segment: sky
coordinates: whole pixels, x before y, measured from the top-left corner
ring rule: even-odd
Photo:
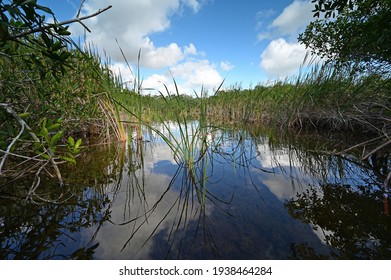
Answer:
[[[113,71],[121,74],[123,80],[131,86],[134,81],[134,77],[139,68],[143,88],[154,89],[145,93],[153,93],[159,90],[164,91],[164,85],[170,90],[174,90],[173,78],[177,84],[181,94],[200,93],[201,89],[207,90],[210,95],[223,83],[223,88],[239,87],[244,88],[252,88],[259,84],[265,84],[297,75],[307,51],[304,46],[298,43],[297,38],[313,18],[313,5],[310,0],[276,0],[272,1],[236,0],[85,0],[81,10],[81,16],[89,15],[112,4],[112,9],[84,22],[92,32],[87,32],[79,23],[73,23],[70,28],[75,40],[81,39],[83,43],[92,46],[103,57],[109,57]],[[38,0],[38,4],[50,7],[59,21],[75,18],[82,0]],[[120,49],[125,53],[126,62],[122,55]],[[137,59],[140,50],[140,60]]]

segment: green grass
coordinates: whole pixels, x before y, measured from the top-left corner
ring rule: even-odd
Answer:
[[[371,75],[359,75],[325,66],[314,66],[311,72],[293,78],[248,89],[234,88],[217,90],[211,97],[205,97],[202,92],[191,97],[182,94],[178,90],[173,94],[166,92],[151,96],[142,95],[142,80],[139,69],[134,78],[133,88],[124,88],[121,78],[114,75],[110,69],[110,60],[99,56],[90,45],[85,51],[73,50],[68,65],[67,71],[61,74],[43,73],[23,59],[23,55],[11,59],[6,56],[0,56],[0,78],[1,84],[0,101],[12,104],[16,113],[31,113],[26,120],[32,129],[38,129],[42,119],[62,119],[64,127],[64,140],[69,134],[87,137],[115,138],[121,141],[125,139],[126,131],[125,122],[140,127],[144,124],[169,120],[184,123],[194,120],[219,126],[262,125],[284,129],[304,129],[359,130],[388,136],[391,128],[390,119],[391,78],[387,76]],[[4,110],[0,110],[0,142],[5,148],[19,131],[17,125]],[[41,55],[40,64],[49,66],[51,61]]]
[[[0,55],[0,103],[12,105],[13,111],[20,115],[31,130],[22,128],[19,122],[0,105],[0,170],[4,171],[11,177],[23,173],[11,167],[19,164],[9,160],[12,154],[32,158],[38,151],[37,147],[49,147],[49,151],[61,151],[60,146],[65,147],[70,145],[69,136],[73,139],[83,138],[83,145],[93,138],[99,142],[122,141],[130,140],[130,129],[138,131],[137,140],[142,140],[141,126],[145,126],[159,134],[171,149],[179,165],[183,165],[190,185],[194,188],[201,203],[207,194],[207,180],[206,171],[211,161],[209,151],[217,150],[221,140],[217,137],[209,140],[216,128],[251,126],[264,126],[283,131],[335,131],[360,132],[380,140],[371,143],[371,150],[389,147],[391,131],[391,80],[389,76],[372,74],[360,75],[326,66],[316,66],[307,74],[266,85],[259,85],[251,89],[231,88],[222,90],[222,84],[213,95],[208,96],[202,91],[190,97],[179,92],[174,79],[176,91],[172,94],[166,86],[166,92],[157,92],[157,96],[146,96],[142,94],[143,87],[140,71],[135,74],[133,88],[125,88],[121,79],[110,70],[111,60],[100,57],[91,45],[85,52],[77,49],[72,50],[66,71],[62,73],[48,72],[42,74],[42,67],[38,68],[24,59],[23,48],[19,56],[11,57]],[[36,53],[41,66],[47,65],[50,70],[51,59]],[[44,134],[42,124],[44,120],[55,125],[51,130]],[[163,124],[168,135],[156,130],[152,125],[157,122]],[[46,163],[40,161],[33,172],[37,178]],[[178,135],[170,130],[169,122],[174,122],[179,129]],[[50,155],[50,160],[55,161],[64,158],[64,154]],[[40,137],[42,143],[37,144],[31,137],[34,133]],[[26,165],[25,170],[34,170]],[[142,152],[142,141],[138,141]],[[366,152],[366,157],[372,154]],[[368,147],[363,144],[364,150]],[[52,166],[57,167],[54,161]]]
[[[233,89],[218,93],[209,99],[210,118],[222,123],[226,122],[241,123],[259,123],[284,129],[291,128],[306,128],[311,127],[317,129],[325,128],[335,130],[355,129],[359,128],[368,131],[381,133],[383,128],[390,125],[388,116],[390,116],[391,80],[377,75],[367,76],[355,76],[326,67],[318,67],[308,74],[295,80],[280,82],[270,86],[259,86],[249,90],[239,90]]]

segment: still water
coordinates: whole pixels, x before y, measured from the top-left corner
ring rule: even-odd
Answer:
[[[76,165],[61,166],[62,173],[66,186],[60,189],[53,178],[41,178],[41,184],[34,194],[25,199],[33,177],[4,183],[0,190],[0,259],[259,259],[391,259],[391,220],[388,214],[388,199],[384,199],[383,183],[390,164],[388,155],[375,155],[364,162],[358,161],[354,155],[334,156],[324,151],[332,149],[315,135],[302,139],[283,137],[262,130],[254,132],[243,129],[225,130],[213,128],[199,130],[198,123],[191,123],[185,129],[170,122],[144,131],[142,141],[132,140],[125,144],[93,145],[85,148]],[[313,152],[320,147],[324,149],[322,153]]]

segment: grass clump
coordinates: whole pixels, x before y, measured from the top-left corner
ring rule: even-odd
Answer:
[[[308,74],[295,80],[288,80],[268,86],[257,85],[254,89],[243,90],[233,89],[222,91],[209,99],[209,117],[219,122],[259,123],[284,129],[291,128],[307,128],[341,130],[349,130],[360,129],[365,132],[378,133],[389,133],[391,128],[390,123],[391,85],[391,80],[387,77],[377,75],[359,76],[352,75],[343,71],[334,69],[327,66],[316,67]]]

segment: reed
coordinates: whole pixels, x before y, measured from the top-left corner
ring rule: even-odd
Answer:
[[[278,82],[268,86],[259,85],[252,89],[238,89],[234,88],[219,92],[209,100],[209,120],[221,123],[253,123],[263,124],[284,129],[291,128],[297,128],[301,129],[311,127],[316,129],[349,130],[360,129],[375,133],[384,133],[384,128],[391,129],[390,120],[391,82],[390,78],[376,75],[360,76],[342,70],[338,70],[328,66],[314,66],[311,72],[297,77]]]

